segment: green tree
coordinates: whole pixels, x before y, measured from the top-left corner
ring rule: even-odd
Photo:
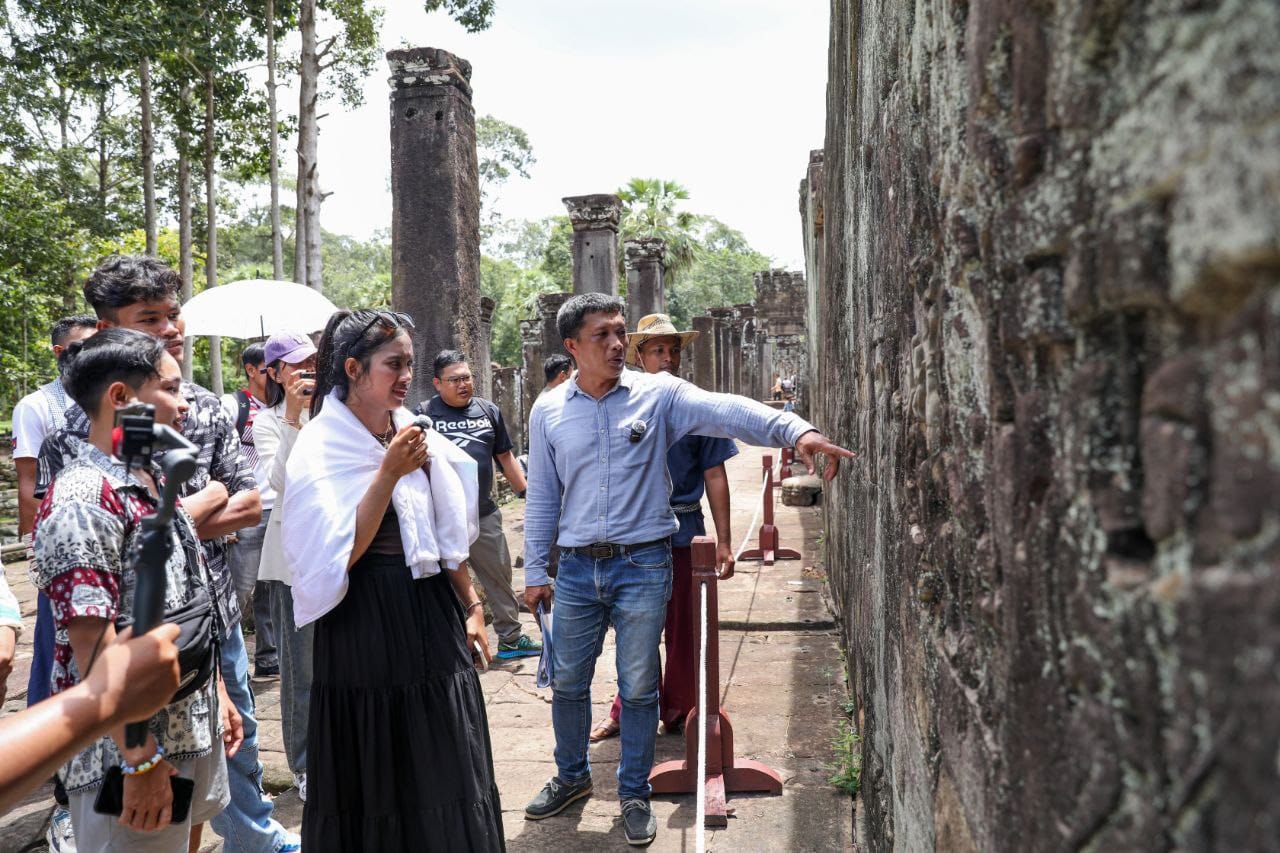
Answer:
[[[665,278],[668,286],[695,263],[701,249],[697,235],[700,219],[693,213],[678,209],[679,203],[690,198],[688,190],[676,182],[662,179],[633,178],[617,193],[625,205],[620,224],[620,236],[621,240],[641,238],[662,238],[666,244]]]
[[[0,398],[6,411],[31,388],[52,378],[56,374],[47,336],[52,321],[66,312],[65,287],[69,271],[83,270],[89,256],[89,235],[66,213],[65,203],[16,166],[0,163]]]
[[[754,300],[754,273],[771,266],[770,258],[751,248],[742,234],[714,218],[705,217],[698,237],[701,248],[694,263],[667,288],[667,311],[680,328],[690,328],[693,317],[702,314],[712,307],[745,303]]]
[[[521,128],[486,114],[476,121],[476,131],[481,203],[481,238],[487,241],[501,222],[496,206],[501,188],[513,174],[526,179],[530,177],[528,170],[536,161],[528,136]]]
[[[442,10],[464,27],[469,32],[474,33],[489,29],[495,10],[495,0],[425,0],[424,6],[427,12]]]

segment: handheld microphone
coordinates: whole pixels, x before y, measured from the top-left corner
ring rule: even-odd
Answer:
[[[413,424],[421,429],[425,432],[430,431],[434,426],[433,421],[428,415],[422,414],[418,414],[414,419]]]

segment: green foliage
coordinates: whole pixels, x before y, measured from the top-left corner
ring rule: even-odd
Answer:
[[[482,239],[487,240],[497,227],[500,219],[496,206],[500,190],[513,174],[526,179],[530,176],[528,170],[536,161],[529,138],[524,130],[487,114],[476,121],[476,133],[482,214],[481,219]]]
[[[522,348],[519,321],[534,314],[537,294],[556,291],[558,287],[543,269],[525,267],[513,260],[481,257],[481,288],[483,294],[495,300],[495,307],[492,319],[491,346],[491,360],[506,365],[522,364]]]
[[[691,267],[699,257],[701,246],[696,233],[701,220],[695,214],[677,209],[679,202],[690,199],[688,190],[673,180],[633,178],[617,192],[625,205],[619,228],[621,240],[649,237],[662,238],[666,244],[665,272],[668,286]]]
[[[0,390],[0,398],[6,411],[19,397],[56,375],[47,335],[49,327],[57,318],[79,310],[79,303],[67,283],[85,266],[89,253],[89,236],[66,214],[65,203],[15,166],[0,164]]]
[[[427,12],[443,10],[465,28],[467,32],[474,33],[486,30],[491,26],[496,4],[495,0],[425,0],[424,5]]]
[[[837,723],[837,732],[832,742],[835,761],[830,782],[840,791],[850,796],[855,796],[859,789],[862,763],[861,738],[848,719],[840,719]]]
[[[712,307],[745,303],[754,300],[754,273],[769,268],[771,259],[751,248],[742,234],[709,216],[701,220],[696,237],[700,247],[691,266],[667,286],[667,309],[674,322],[681,328],[690,328],[693,317]]]
[[[319,44],[321,70],[329,82],[328,94],[336,94],[345,107],[353,108],[363,103],[363,81],[375,68],[381,60],[379,30],[384,13],[382,9],[360,0],[319,0],[317,8],[328,15],[340,25],[336,34]]]
[[[573,290],[572,265],[572,224],[567,216],[552,217],[552,225],[548,234],[546,245],[542,253],[542,266],[544,271],[551,279],[554,285],[552,291],[565,292]]]

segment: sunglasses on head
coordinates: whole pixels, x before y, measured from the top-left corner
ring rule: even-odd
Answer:
[[[375,315],[361,331],[355,340],[360,340],[376,324],[382,321],[389,321],[394,325],[400,328],[414,329],[415,325],[411,317],[405,313],[378,310]]]

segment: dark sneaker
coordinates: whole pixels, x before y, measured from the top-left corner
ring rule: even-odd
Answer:
[[[575,801],[589,796],[592,791],[592,783],[589,778],[572,785],[560,781],[557,777],[553,777],[526,807],[525,812],[526,819],[539,820],[558,814]]]
[[[499,643],[497,657],[501,659],[511,659],[536,656],[540,655],[543,648],[541,644],[522,634],[516,643]]]
[[[621,807],[625,834],[628,844],[634,846],[645,846],[651,843],[656,837],[656,820],[653,816],[649,802],[641,799],[629,799],[623,801]]]
[[[272,665],[255,665],[255,669],[253,679],[255,681],[262,682],[278,680],[280,677],[280,669],[278,664]]]

